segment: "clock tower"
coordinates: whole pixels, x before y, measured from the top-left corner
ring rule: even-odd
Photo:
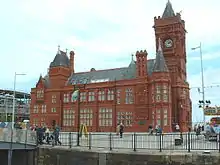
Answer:
[[[170,1],[168,0],[166,7],[163,13],[162,17],[155,17],[154,20],[154,25],[156,42],[159,38],[162,40],[163,44],[162,44],[164,56],[169,70],[171,73],[176,72],[174,73],[176,74],[171,76],[173,80],[175,80],[179,77],[184,80],[186,80],[186,61],[185,40],[185,32],[186,34],[185,25],[185,21],[181,19],[181,16],[179,12],[175,14]],[[156,48],[158,48],[158,43],[157,41],[156,44]]]
[[[172,92],[172,123],[175,124],[177,123],[186,126],[181,130],[185,130],[187,128],[186,124],[181,123],[182,121],[186,121],[190,122],[186,116],[189,116],[190,110],[189,106],[190,102],[189,95],[189,85],[186,81],[186,59],[185,32],[186,34],[185,25],[185,21],[181,19],[180,13],[175,13],[173,9],[170,1],[168,0],[167,4],[162,16],[154,17],[154,24],[155,36],[156,42],[160,38],[162,42],[162,47],[164,56],[170,75],[172,84],[171,88]],[[183,98],[183,91],[187,93],[187,97]],[[156,49],[158,49],[158,41],[156,43]]]

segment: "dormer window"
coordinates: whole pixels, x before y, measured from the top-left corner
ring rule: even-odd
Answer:
[[[41,90],[37,90],[37,98],[43,98],[44,97],[44,93],[43,89],[39,89]]]

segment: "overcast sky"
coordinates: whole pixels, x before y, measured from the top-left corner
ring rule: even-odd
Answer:
[[[128,65],[131,59],[131,54],[141,49],[147,49],[150,58],[155,58],[155,41],[153,27],[153,18],[162,14],[166,4],[167,0],[64,0],[9,0],[5,1],[1,0],[0,11],[1,27],[0,25],[1,68],[0,73],[1,77],[0,86],[2,88],[12,89],[14,72],[22,73],[26,73],[26,76],[18,77],[17,88],[24,91],[30,91],[30,88],[35,86],[40,74],[46,74],[48,66],[53,59],[56,53],[58,43],[62,49],[74,50],[76,54],[75,65],[77,72],[90,70],[90,68],[103,69],[126,66]],[[200,41],[202,42],[203,55],[204,59],[205,81],[205,86],[215,86],[220,83],[219,77],[220,69],[220,24],[217,20],[220,14],[219,8],[220,4],[220,0],[171,0],[175,12],[181,12],[182,18],[186,21],[187,37],[187,53],[188,79],[191,87],[197,87],[201,86],[199,51],[192,51],[191,47],[198,46]],[[197,102],[202,97],[198,93],[196,88],[192,88],[191,92],[193,104],[193,120],[202,121],[202,112],[197,107]],[[206,88],[206,99],[210,99],[214,105],[219,105],[220,87],[213,87],[211,88]]]

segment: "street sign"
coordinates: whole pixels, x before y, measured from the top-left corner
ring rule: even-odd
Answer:
[[[220,107],[216,107],[218,106],[214,107],[208,107],[203,110],[206,112],[204,112],[206,116],[215,116],[220,115]]]

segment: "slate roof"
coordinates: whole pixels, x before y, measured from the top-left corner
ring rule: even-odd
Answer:
[[[132,58],[132,60],[129,66],[127,67],[113,69],[103,70],[93,71],[81,73],[76,73],[72,74],[67,83],[67,85],[74,84],[83,84],[99,82],[115,81],[120,80],[132,79],[136,78],[136,63]],[[154,63],[155,59],[151,59],[147,61],[147,69],[148,75],[151,75],[153,70]]]
[[[67,53],[60,50],[59,49],[53,61],[52,63],[51,61],[50,68],[53,67],[61,66],[68,67],[70,66],[70,61],[67,55]]]
[[[45,86],[45,87],[49,87],[50,86],[49,75],[48,74],[43,78],[43,82]]]
[[[172,5],[170,1],[171,0],[168,0],[167,5],[166,3],[166,7],[163,13],[162,18],[166,18],[173,17],[175,16],[174,9],[173,11]]]
[[[169,71],[167,65],[166,66],[166,61],[165,61],[161,45],[161,39],[159,38],[158,42],[159,42],[158,46],[158,50],[156,56],[156,58],[153,69],[153,72],[167,72]]]

